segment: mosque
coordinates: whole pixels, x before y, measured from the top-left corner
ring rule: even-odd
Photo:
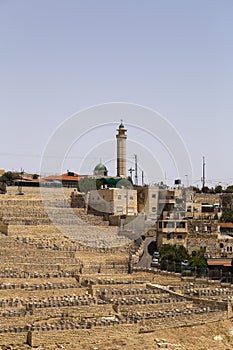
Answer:
[[[117,132],[118,132],[116,136],[117,142],[117,172],[116,177],[119,178],[127,178],[126,169],[126,147],[127,133],[126,135],[127,129],[124,127],[122,119],[121,122],[117,130]],[[108,170],[104,164],[100,163],[95,166],[93,173],[94,178],[101,178],[108,177]]]
[[[122,119],[117,131],[116,137],[117,143],[117,174],[114,176],[109,176],[107,167],[103,164],[101,162],[95,166],[92,177],[97,179],[101,179],[103,186],[111,187],[115,187],[119,181],[127,178],[126,167],[126,151],[127,129],[124,127]],[[41,179],[34,181],[31,180],[22,182],[22,180],[17,180],[17,185],[30,186],[39,186],[42,181],[46,186],[56,186],[61,183],[65,187],[72,187],[76,188],[78,186],[79,180],[83,178],[90,177],[90,175],[81,175],[67,170],[67,173],[59,175],[51,175]],[[124,186],[126,185],[124,182]]]

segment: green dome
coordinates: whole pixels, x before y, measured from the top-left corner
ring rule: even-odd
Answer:
[[[94,169],[94,171],[107,171],[107,169],[105,165],[101,163],[100,163],[96,165]]]

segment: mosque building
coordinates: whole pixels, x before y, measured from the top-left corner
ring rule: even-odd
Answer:
[[[116,136],[117,142],[117,172],[116,177],[119,178],[127,178],[126,167],[126,144],[127,136],[126,131],[128,130],[124,127],[122,119],[121,122],[117,130],[117,132],[118,132]],[[93,171],[93,176],[97,178],[108,177],[108,171],[106,166],[100,162],[100,163],[96,165]]]
[[[93,172],[93,176],[96,177],[103,177],[108,176],[108,171],[105,165],[101,163],[100,163],[96,165]]]

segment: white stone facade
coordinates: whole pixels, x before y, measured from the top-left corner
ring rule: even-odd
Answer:
[[[107,189],[94,190],[89,192],[88,201],[88,208],[89,212],[97,212],[105,214],[114,215],[137,215],[137,191],[135,190],[123,188],[105,188]]]

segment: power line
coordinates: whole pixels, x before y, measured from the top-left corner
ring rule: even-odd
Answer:
[[[43,158],[63,159],[98,159],[99,161],[99,157],[95,157],[73,156],[68,156],[64,157],[53,155],[45,155],[47,156],[43,156]],[[7,153],[0,153],[0,156],[5,156],[22,157],[29,157],[38,158],[42,158],[42,155],[38,154],[25,154]],[[102,157],[102,159],[109,159],[109,157]]]

